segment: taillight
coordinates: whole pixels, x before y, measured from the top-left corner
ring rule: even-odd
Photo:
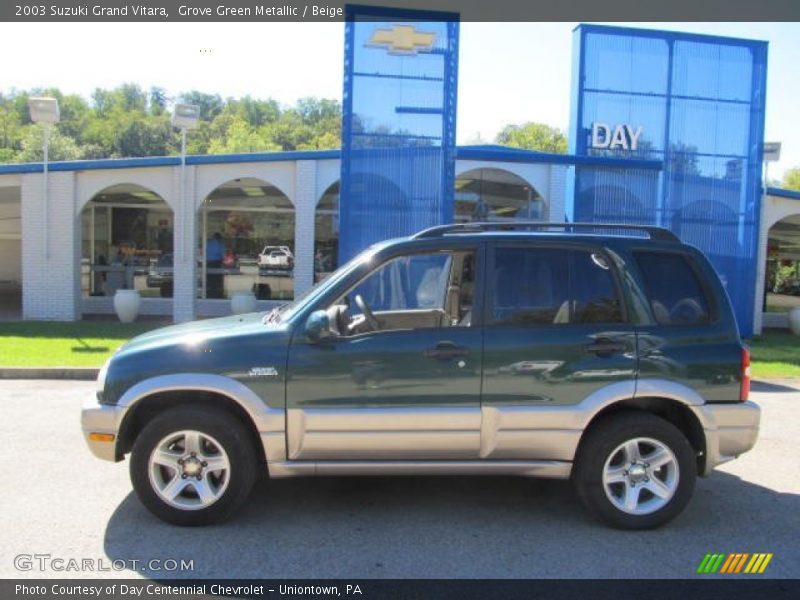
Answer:
[[[749,348],[743,346],[742,350],[741,371],[740,401],[744,402],[748,400],[750,391],[751,377],[751,357]]]

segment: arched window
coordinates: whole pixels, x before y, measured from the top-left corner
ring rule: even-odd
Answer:
[[[494,168],[483,168],[470,170],[457,176],[455,186],[455,197],[454,218],[455,222],[518,220],[546,220],[548,216],[544,200],[537,190],[522,178],[508,171]]]
[[[81,212],[81,290],[83,296],[113,296],[117,289],[137,289],[143,297],[172,297],[172,261],[174,217],[171,209],[161,197],[152,191],[139,185],[123,183],[106,188],[94,195]]]
[[[338,266],[339,216],[339,182],[335,182],[327,188],[317,204],[315,214],[314,261],[314,281],[317,282],[323,279]]]
[[[238,291],[253,291],[258,299],[291,300],[294,296],[294,242],[295,214],[294,207],[288,197],[274,185],[257,178],[239,178],[220,185],[205,198],[200,209],[199,244],[199,265],[198,298],[223,299]]]
[[[795,214],[784,218],[774,224],[769,230],[768,234],[765,307],[767,312],[774,313],[787,313],[792,308],[800,305],[800,214]]]

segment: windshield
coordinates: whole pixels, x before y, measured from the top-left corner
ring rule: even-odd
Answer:
[[[364,262],[369,260],[381,246],[375,245],[368,248],[334,271],[330,276],[311,287],[293,301],[278,307],[265,315],[264,322],[274,324],[286,321],[303,308],[310,302],[343,279],[356,268]]]

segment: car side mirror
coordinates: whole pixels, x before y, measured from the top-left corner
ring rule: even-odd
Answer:
[[[307,337],[311,342],[316,343],[321,341],[333,335],[330,328],[330,319],[327,312],[323,310],[317,310],[310,314],[305,325],[305,333]]]

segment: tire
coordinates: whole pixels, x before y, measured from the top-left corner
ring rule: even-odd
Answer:
[[[625,412],[607,416],[590,428],[579,446],[573,477],[579,498],[590,513],[601,520],[619,529],[652,529],[668,523],[683,511],[692,496],[697,476],[695,452],[682,432],[669,422],[651,413],[639,412]]]
[[[130,465],[130,475],[134,490],[142,503],[152,514],[171,524],[186,526],[207,525],[225,520],[241,507],[248,497],[256,479],[258,462],[251,435],[239,420],[224,411],[205,408],[177,407],[157,416],[145,426],[136,439],[132,449]]]

